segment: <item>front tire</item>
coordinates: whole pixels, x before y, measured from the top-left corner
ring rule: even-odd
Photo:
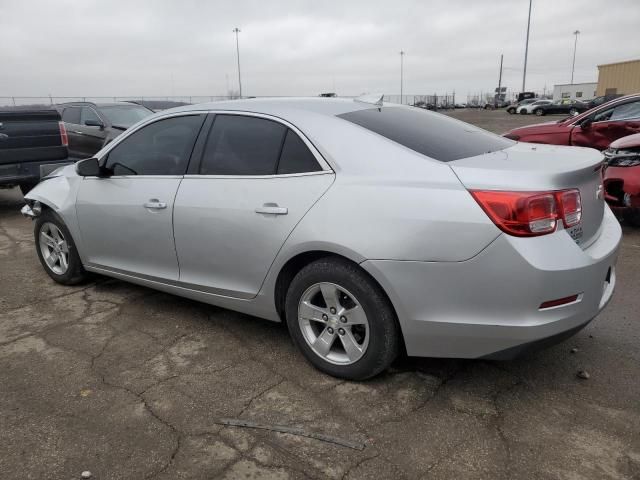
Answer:
[[[307,265],[293,279],[287,292],[285,308],[287,325],[291,336],[296,346],[310,363],[323,372],[333,376],[350,380],[364,380],[374,376],[388,368],[398,354],[400,342],[400,332],[394,311],[388,299],[380,287],[359,267],[345,260],[327,257]]]
[[[515,114],[516,113],[516,109],[514,108],[508,108],[507,111],[507,113],[511,114]]]
[[[40,261],[47,274],[56,282],[65,285],[75,285],[86,280],[88,275],[83,267],[74,242],[68,229],[60,217],[53,210],[46,209],[35,219],[34,234],[37,254]]]
[[[573,108],[572,107],[569,111],[569,115],[574,116],[575,116],[579,113],[577,109]]]
[[[545,115],[545,111],[542,109],[536,109],[533,113],[537,116],[541,116]]]
[[[629,225],[637,228],[640,227],[640,209],[636,208],[632,209],[629,209],[624,212],[623,217],[626,223],[630,224]]]

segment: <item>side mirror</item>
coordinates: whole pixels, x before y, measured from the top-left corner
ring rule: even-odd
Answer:
[[[593,119],[589,117],[587,117],[580,122],[580,127],[583,129],[588,129],[590,128],[592,123],[593,123]]]
[[[76,163],[76,170],[77,174],[84,177],[91,176],[101,176],[102,170],[99,165],[98,158],[89,158],[80,161]]]
[[[84,125],[89,126],[104,128],[104,124],[99,120],[89,119],[84,121]]]

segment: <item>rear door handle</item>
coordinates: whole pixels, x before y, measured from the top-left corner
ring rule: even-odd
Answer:
[[[144,207],[150,209],[163,209],[167,208],[167,204],[156,199],[151,199],[150,201],[143,204]]]
[[[255,208],[255,212],[260,214],[283,215],[288,214],[288,209],[284,207],[280,207],[275,203],[266,203],[261,207]]]
[[[80,135],[81,135],[85,134],[81,131],[73,131],[72,133]]]

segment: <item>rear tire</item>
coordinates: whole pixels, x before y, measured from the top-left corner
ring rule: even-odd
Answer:
[[[527,115],[527,113],[526,109],[522,109],[520,112],[521,115]]]
[[[631,209],[625,211],[623,215],[625,222],[634,227],[640,227],[640,209],[635,208]]]
[[[515,114],[516,113],[516,109],[514,108],[508,108],[507,111],[507,113],[511,114]]]
[[[572,116],[574,116],[578,114],[579,113],[577,109],[573,108],[572,107],[569,111],[569,114]]]
[[[310,363],[323,372],[336,377],[351,380],[364,380],[374,376],[389,367],[398,354],[400,342],[400,331],[393,308],[382,289],[358,266],[338,258],[326,257],[307,265],[293,279],[287,292],[285,308],[287,325],[295,345]]]
[[[76,285],[88,279],[88,274],[84,269],[71,234],[60,217],[50,209],[45,209],[36,219],[34,227],[35,244],[38,257],[46,273],[56,282],[65,285]]]

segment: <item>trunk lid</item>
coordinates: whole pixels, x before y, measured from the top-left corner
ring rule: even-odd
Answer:
[[[601,170],[603,157],[600,152],[587,148],[519,143],[507,149],[479,156],[449,162],[449,165],[467,189],[517,191],[549,191],[576,188],[580,190],[582,205],[582,218],[579,224],[569,229],[569,233],[582,248],[588,247],[598,236],[604,213],[604,199]],[[559,228],[564,228],[560,222]]]

